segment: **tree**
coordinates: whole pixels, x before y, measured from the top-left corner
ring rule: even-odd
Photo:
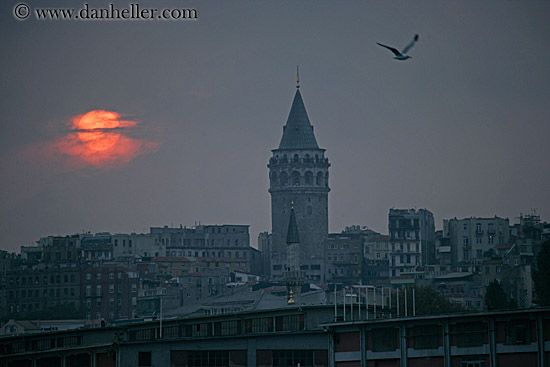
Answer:
[[[485,298],[484,300],[488,310],[498,310],[507,309],[511,307],[507,299],[506,293],[503,288],[501,284],[496,280],[494,280],[486,287]]]
[[[550,306],[550,240],[547,241],[543,242],[540,250],[536,258],[536,267],[532,271],[532,278],[534,282],[534,286],[538,299],[538,304],[544,306]]]
[[[416,316],[447,314],[466,311],[462,305],[449,300],[443,295],[430,286],[415,286],[417,285],[407,287],[407,312],[409,316],[413,316],[413,289],[415,296],[415,310]],[[401,315],[404,315],[405,290],[402,290],[400,296],[400,311]]]

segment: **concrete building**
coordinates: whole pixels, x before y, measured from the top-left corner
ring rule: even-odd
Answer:
[[[114,258],[128,257],[132,257],[136,255],[140,257],[148,257],[165,256],[166,252],[166,246],[162,245],[158,235],[150,233],[140,234],[132,233],[130,234],[114,234],[111,238],[111,242]]]
[[[319,148],[302,99],[298,83],[296,92],[286,124],[283,129],[283,134],[278,148],[273,150],[268,164],[270,183],[272,227],[272,251],[270,275],[275,279],[282,280],[284,267],[286,263],[286,236],[290,213],[291,202],[294,202],[296,221],[301,234],[301,264],[307,265],[306,278],[313,281],[323,282],[324,266],[324,242],[328,235],[328,194],[330,190],[328,183],[328,169],[330,164],[325,155],[325,149]]]
[[[381,366],[388,367],[486,367],[548,366],[550,355],[550,335],[547,331],[550,326],[550,310],[533,310],[455,315],[445,315],[384,320],[340,323],[325,325],[329,330],[329,365],[339,367]]]
[[[261,260],[262,265],[261,274],[268,276],[270,275],[271,264],[272,242],[272,237],[271,233],[267,232],[261,232],[258,236],[258,248],[260,252]]]
[[[82,261],[93,262],[98,262],[109,261],[113,259],[113,243],[112,234],[105,232],[94,234],[88,234],[82,235],[80,239],[80,253]]]
[[[390,252],[390,266],[391,276],[399,276],[401,273],[414,271],[418,268],[435,263],[435,227],[433,214],[429,211],[425,209],[390,209],[388,222],[389,230]]]
[[[364,244],[364,255],[365,259],[372,260],[385,260],[389,262],[390,247],[389,246],[389,236],[378,233],[374,231],[368,231],[362,233]]]
[[[151,235],[155,235],[160,246],[166,248],[166,256],[173,257],[202,258],[226,258],[235,260],[240,263],[244,263],[246,265],[240,270],[259,274],[261,270],[261,261],[260,252],[256,249],[250,246],[249,231],[249,225],[199,225],[192,228],[184,228],[186,227],[173,228],[168,226],[151,228]]]
[[[103,264],[101,265],[83,265],[81,271],[81,292],[86,319],[103,319],[108,322],[112,322],[119,319],[134,319],[137,315],[137,305],[139,286],[139,280],[137,271],[115,264]]]
[[[550,354],[550,309],[461,314],[368,320],[359,318],[358,308],[344,321],[335,322],[334,308],[330,305],[320,306],[283,307],[275,309],[130,323],[105,328],[72,330],[4,337],[0,337],[0,367],[31,367],[35,366],[74,367],[231,366],[235,367],[256,366],[348,367],[375,366],[402,367],[487,367],[548,366]]]
[[[43,261],[48,263],[53,262],[57,263],[76,262],[79,260],[78,248],[80,244],[80,235],[72,235],[70,236],[50,236],[42,238],[38,241],[38,247],[42,249],[42,254],[41,258]]]
[[[330,234],[325,242],[326,270],[326,282],[331,283],[342,283],[346,285],[359,284],[363,279],[363,272],[365,265],[365,261],[363,257],[363,239],[360,233],[344,233],[338,233]]]
[[[481,264],[486,253],[494,248],[497,244],[506,244],[510,242],[509,225],[509,220],[495,216],[492,218],[484,218],[474,217],[462,219],[451,219],[443,221],[443,235],[450,237],[451,257],[452,267],[457,270],[481,272]]]
[[[46,317],[45,313],[53,313],[56,309],[63,308],[77,313],[81,309],[80,286],[80,268],[75,264],[42,264],[32,267],[20,267],[7,271],[5,292],[6,296],[6,304],[4,317],[14,319],[36,315],[35,317]]]

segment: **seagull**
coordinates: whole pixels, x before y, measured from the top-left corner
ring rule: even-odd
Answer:
[[[407,55],[407,53],[414,45],[417,41],[418,41],[419,37],[416,33],[412,41],[404,48],[402,52],[398,51],[397,49],[377,42],[378,45],[388,49],[392,52],[393,52],[395,56],[393,58],[397,60],[406,60],[413,57]]]

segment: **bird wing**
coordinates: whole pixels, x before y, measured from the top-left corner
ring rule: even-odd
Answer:
[[[377,42],[378,45],[388,49],[396,55],[394,56],[402,56],[402,54],[396,49],[392,47],[388,46],[382,44]]]
[[[407,53],[415,44],[418,40],[419,36],[416,33],[412,41],[404,48],[402,52],[403,54],[407,54]]]

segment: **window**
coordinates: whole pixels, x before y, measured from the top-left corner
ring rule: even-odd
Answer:
[[[461,358],[461,362],[460,367],[484,367],[486,366],[485,361],[485,356],[467,356]]]
[[[114,292],[114,286],[115,285],[111,284],[109,286],[109,293],[113,294]]]
[[[373,351],[376,352],[395,351],[397,345],[396,340],[396,329],[392,327],[390,328],[381,328],[373,329],[372,331]]]
[[[304,327],[304,315],[290,315],[288,316],[279,316],[275,318],[276,331],[293,331],[302,330]]]
[[[273,366],[309,366],[313,366],[313,351],[309,350],[278,350],[273,352]]]
[[[529,344],[531,341],[530,335],[529,320],[514,320],[506,322],[506,344]]]
[[[97,296],[101,296],[102,294],[102,289],[101,285],[97,285],[96,288],[96,294]]]
[[[229,351],[189,351],[188,354],[188,366],[229,366]]]
[[[438,348],[440,343],[441,337],[441,327],[437,325],[424,325],[420,326],[413,326],[413,331],[414,349],[434,349]]]
[[[477,323],[467,323],[457,324],[455,327],[455,332],[457,343],[458,348],[470,347],[477,347],[483,345],[483,339],[486,329],[484,323],[481,322]]]
[[[151,352],[138,352],[138,367],[152,367],[151,356]]]
[[[86,296],[88,296],[88,297],[92,295],[92,290],[90,285],[86,286]]]
[[[294,186],[296,186],[300,185],[300,173],[298,171],[294,171],[293,173],[292,171],[292,182]]]

